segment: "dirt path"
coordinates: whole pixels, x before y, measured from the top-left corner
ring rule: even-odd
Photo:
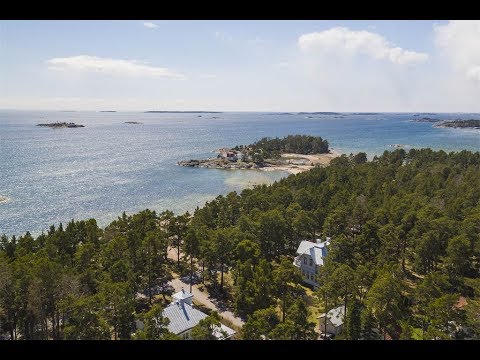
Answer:
[[[243,320],[236,316],[230,311],[226,310],[222,311],[215,299],[211,299],[206,291],[206,290],[201,291],[198,289],[198,285],[192,285],[192,293],[194,296],[194,300],[198,301],[208,308],[217,311],[219,315],[225,319],[230,321],[236,326],[240,328],[243,326],[244,322]],[[182,281],[178,278],[171,280],[170,284],[174,287],[176,292],[181,291],[182,287],[188,292],[190,288],[190,285]]]
[[[241,318],[235,316],[232,312],[228,310],[219,302],[215,299],[211,298],[205,288],[201,292],[198,287],[200,285],[192,285],[192,291],[195,300],[201,303],[208,308],[217,311],[221,317],[232,322],[236,326],[240,328],[243,326],[244,322]],[[181,291],[182,287],[187,291],[191,290],[190,289],[190,285],[184,282],[179,278],[174,278],[170,283],[174,288],[176,292]],[[177,261],[177,249],[172,247],[168,248],[168,258]],[[183,258],[183,253],[180,253],[180,257]]]

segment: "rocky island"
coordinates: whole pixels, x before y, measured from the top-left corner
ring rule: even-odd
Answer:
[[[339,155],[328,149],[328,141],[324,140],[320,137],[309,136],[305,135],[290,135],[283,138],[264,138],[250,145],[238,145],[232,148],[224,148],[214,151],[218,153],[216,157],[205,159],[196,159],[180,161],[176,165],[190,167],[199,167],[221,169],[255,169],[269,171],[277,170],[286,171],[290,173],[298,173],[310,169],[315,166],[323,166],[328,165],[331,159]]]
[[[5,203],[10,201],[10,198],[9,198],[5,196],[1,196],[0,194],[0,203]]]
[[[59,128],[75,128],[86,127],[83,125],[73,123],[61,122],[56,122],[54,123],[44,123],[38,124],[36,125],[42,127]]]
[[[127,124],[144,124],[142,122],[132,121],[127,121],[123,123]]]

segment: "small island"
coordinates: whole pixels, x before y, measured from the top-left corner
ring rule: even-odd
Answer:
[[[6,203],[10,201],[11,199],[5,196],[1,196],[0,194],[0,204],[2,203]]]
[[[283,138],[264,138],[250,145],[238,145],[232,148],[223,148],[216,151],[219,154],[214,158],[180,161],[176,165],[188,167],[199,167],[221,169],[255,169],[267,171],[279,170],[295,174],[304,171],[308,170],[316,166],[325,166],[329,164],[332,159],[338,155],[329,149],[328,145],[328,141],[318,137],[303,135],[290,135]]]
[[[127,124],[144,124],[142,122],[132,121],[127,121],[123,123]]]
[[[457,119],[459,120],[447,121],[443,121],[438,124],[435,124],[434,127],[443,128],[467,128],[480,129],[480,120],[471,119],[467,120],[463,120]]]
[[[476,119],[458,119],[454,120],[442,119],[426,117],[411,119],[410,122],[423,122],[432,123],[434,128],[467,128],[480,129],[480,120]]]
[[[77,128],[86,127],[83,125],[73,123],[61,122],[56,122],[54,123],[44,123],[38,124],[36,125],[42,127],[59,128]]]

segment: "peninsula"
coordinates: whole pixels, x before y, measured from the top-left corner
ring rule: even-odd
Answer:
[[[221,169],[255,169],[267,171],[281,170],[294,174],[308,170],[316,166],[325,166],[329,164],[331,160],[340,155],[328,149],[328,141],[318,137],[303,135],[290,135],[283,138],[264,138],[250,145],[238,145],[232,148],[223,148],[216,151],[218,155],[212,158],[196,160],[186,160],[178,162],[177,165],[188,167],[199,167]]]
[[[73,123],[61,122],[56,122],[54,123],[44,123],[38,124],[36,125],[42,127],[59,128],[75,128],[86,127],[83,125]]]

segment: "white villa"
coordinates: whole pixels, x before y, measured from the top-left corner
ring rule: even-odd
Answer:
[[[194,295],[182,289],[180,292],[176,293],[172,296],[173,300],[172,303],[163,310],[163,316],[169,319],[168,330],[186,340],[191,339],[191,334],[192,328],[196,326],[201,320],[207,317],[207,315],[195,308],[192,302]],[[217,338],[219,340],[233,339],[236,333],[237,332],[232,329],[222,324],[218,329],[214,329],[214,334]]]
[[[221,157],[228,160],[233,162],[238,160],[238,156],[236,151],[223,151],[220,153],[220,157]]]
[[[328,311],[327,314],[324,313],[317,317],[319,320],[319,328],[322,333],[328,333],[336,335],[340,334],[342,332],[345,314],[345,307],[343,304],[339,306]],[[326,316],[326,327],[325,324],[325,314]]]
[[[314,287],[314,288],[318,287],[317,276],[319,271],[319,267],[324,265],[324,259],[327,255],[327,248],[330,244],[330,239],[328,236],[323,243],[320,238],[315,242],[303,240],[300,244],[297,250],[297,255],[294,260],[294,265],[300,268],[302,276],[304,282]]]

